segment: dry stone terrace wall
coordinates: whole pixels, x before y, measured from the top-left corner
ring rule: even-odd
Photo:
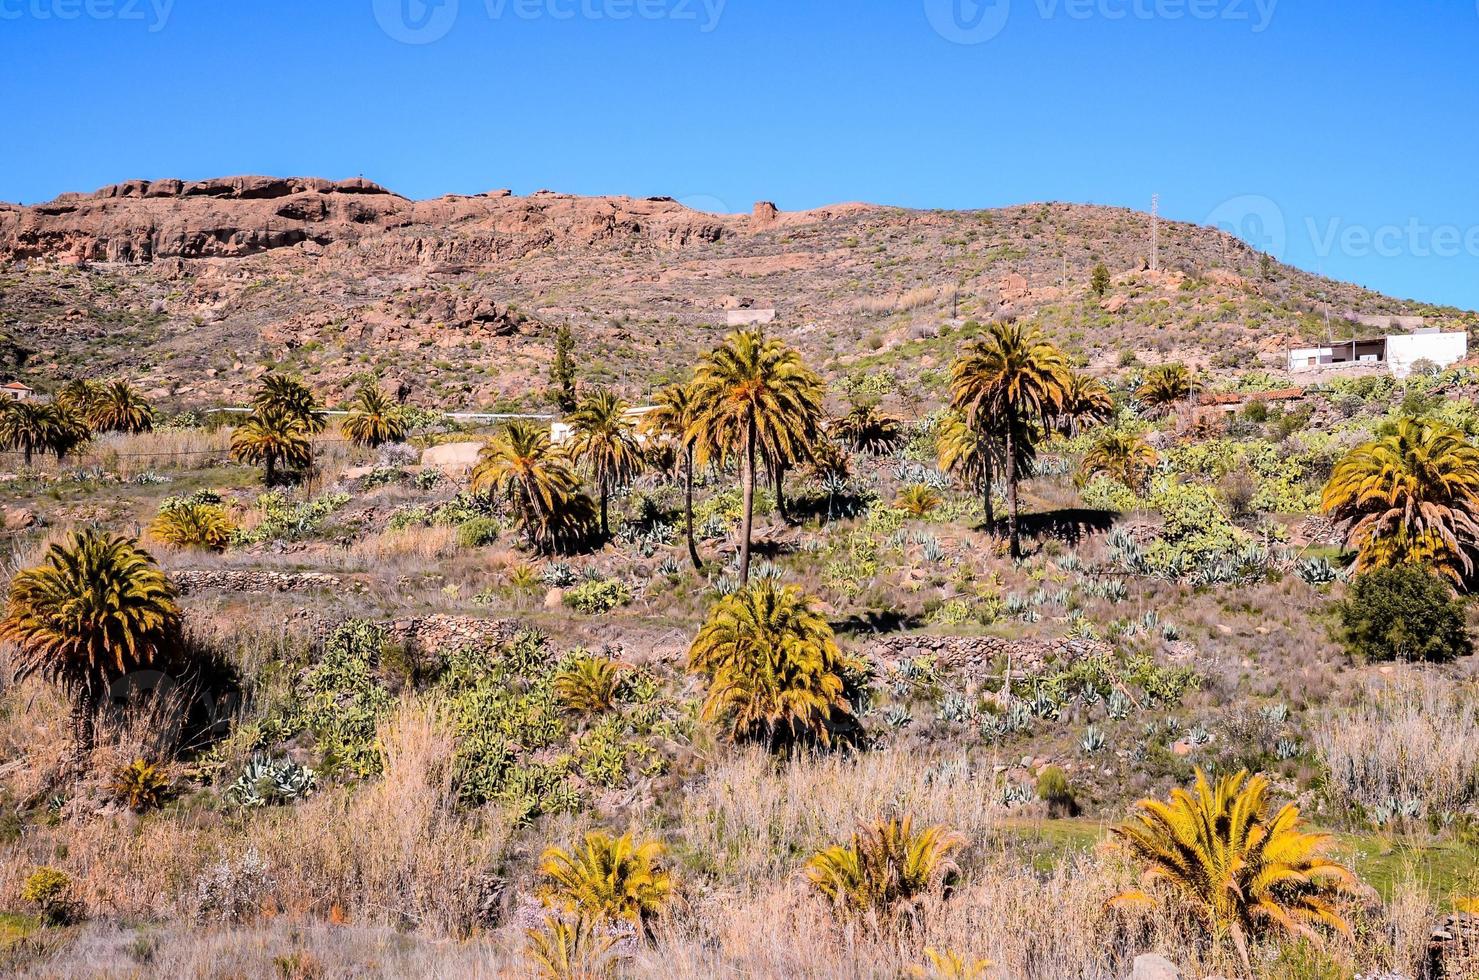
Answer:
[[[171,570],[169,576],[184,594],[213,590],[245,594],[295,593],[337,590],[343,587],[342,579],[333,575],[312,572],[290,573],[256,570],[221,570]]]
[[[1097,641],[1080,639],[1012,639],[988,636],[967,637],[949,636],[908,635],[885,637],[873,646],[873,656],[881,665],[890,666],[932,656],[941,667],[967,673],[982,673],[992,670],[995,664],[1003,664],[1010,658],[1012,673],[1036,673],[1047,669],[1049,665],[1066,666],[1083,659],[1109,655],[1109,647]]]
[[[401,619],[385,624],[389,639],[423,655],[432,655],[459,649],[491,649],[514,638],[523,627],[518,621],[509,619],[488,619],[442,615]]]

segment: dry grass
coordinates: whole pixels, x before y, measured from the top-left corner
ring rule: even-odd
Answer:
[[[1422,800],[1431,812],[1453,812],[1479,799],[1479,687],[1416,675],[1375,690],[1354,706],[1331,714],[1315,730],[1315,746],[1331,774],[1329,786],[1343,802],[1369,808],[1388,800]]]
[[[438,525],[430,527],[411,527],[384,530],[356,540],[348,550],[348,557],[355,563],[373,568],[388,563],[404,563],[419,567],[452,557],[458,550],[456,527]]]

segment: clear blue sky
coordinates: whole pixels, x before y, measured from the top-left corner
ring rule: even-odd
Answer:
[[[430,9],[415,0],[0,0],[0,65],[4,65],[7,142],[0,157],[0,199],[29,203],[127,178],[255,173],[369,177],[413,198],[497,188],[672,196],[739,212],[762,198],[791,210],[846,200],[956,209],[1055,199],[1147,208],[1155,191],[1167,216],[1199,222],[1215,216],[1297,264],[1405,297],[1479,307],[1479,10],[1473,0],[672,0],[444,0]]]

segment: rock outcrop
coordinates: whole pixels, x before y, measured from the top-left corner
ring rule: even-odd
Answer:
[[[1425,980],[1471,980],[1479,975],[1479,915],[1457,913],[1447,917],[1443,924],[1434,931],[1430,940],[1424,974]]]
[[[0,261],[52,258],[73,263],[104,262],[142,263],[171,258],[236,258],[287,247],[356,249],[364,259],[389,265],[446,266],[449,271],[547,248],[591,247],[616,242],[671,248],[718,240],[741,227],[742,219],[718,217],[691,210],[669,198],[583,197],[543,192],[523,198],[501,193],[411,201],[369,181],[247,176],[188,182],[179,180],[127,181],[88,194],[68,193],[42,205],[0,207]]]

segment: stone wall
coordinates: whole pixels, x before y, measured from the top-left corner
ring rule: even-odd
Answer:
[[[291,593],[337,590],[342,588],[341,578],[329,574],[308,572],[290,573],[256,570],[186,570],[172,571],[168,574],[183,593],[215,590],[246,594]]]
[[[517,620],[434,615],[402,619],[385,624],[389,639],[420,655],[434,655],[462,648],[475,649],[491,649],[512,639],[523,627]]]
[[[1426,980],[1471,980],[1479,975],[1479,915],[1458,913],[1449,916],[1433,934],[1429,946],[1425,974]]]
[[[881,665],[888,666],[932,656],[941,667],[968,673],[979,673],[991,670],[994,662],[1005,663],[1009,657],[1013,673],[1037,673],[1050,666],[1066,666],[1082,659],[1110,654],[1109,648],[1098,641],[1077,639],[1011,639],[987,636],[969,637],[914,635],[884,637],[872,647],[873,656]]]

